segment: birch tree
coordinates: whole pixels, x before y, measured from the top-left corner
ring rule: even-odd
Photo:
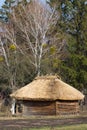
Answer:
[[[1,23],[0,27],[2,28],[2,35],[0,37],[0,48],[1,54],[0,52],[1,57],[3,57],[5,72],[3,73],[7,73],[8,77],[9,86],[12,90],[13,92],[16,88],[16,80],[15,82],[16,78],[16,75],[17,61],[18,63],[17,58],[17,49],[18,47],[16,43],[16,37],[15,32],[13,26],[13,25],[7,23],[5,24],[6,23]]]
[[[36,0],[34,0],[26,5],[25,5],[22,3],[21,3],[14,9],[13,10],[12,14],[12,18],[14,22],[17,27],[18,28],[23,32],[23,36],[24,36],[26,40],[25,40],[27,45],[27,49],[31,56],[29,54],[29,59],[31,63],[35,68],[37,75],[40,75],[41,66],[41,62],[45,54],[48,52],[49,48],[48,44],[52,44],[56,42],[59,38],[56,34],[55,36],[50,35],[52,30],[55,26],[56,25],[59,18],[59,16],[58,11],[57,13],[55,9],[52,10],[44,7],[41,3]],[[56,43],[60,45],[58,45],[57,52],[59,53],[64,44],[64,42],[60,42],[62,43]],[[54,45],[55,47],[55,44]]]
[[[17,53],[16,49],[17,47],[16,42],[16,38],[14,29],[12,25],[12,24],[5,23],[7,24],[5,24],[1,23],[2,33],[2,35],[0,37],[0,55],[2,59],[2,60],[4,63],[5,64],[4,69],[5,70],[4,73],[7,73],[8,79],[9,87],[12,91],[13,92],[17,89],[16,86],[17,88],[16,83],[16,73],[17,69],[16,71],[17,65],[17,57],[16,53]],[[12,102],[12,106],[11,110],[13,115],[15,114],[15,99],[13,99]]]

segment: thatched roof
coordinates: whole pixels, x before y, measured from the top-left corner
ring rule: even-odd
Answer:
[[[41,101],[46,100],[58,100],[56,99],[63,100],[80,100],[84,98],[84,95],[79,91],[71,86],[67,84],[61,80],[56,76],[43,76],[39,77],[35,78],[36,79],[27,85],[21,88],[12,94],[11,93],[11,97],[22,100],[37,100]]]

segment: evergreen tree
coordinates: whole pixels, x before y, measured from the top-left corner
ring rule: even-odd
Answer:
[[[14,9],[15,7],[16,6],[22,2],[22,3],[26,5],[28,1],[29,2],[31,1],[25,0],[5,0],[4,4],[3,4],[1,9],[0,10],[0,20],[5,22],[9,22],[8,21],[10,18],[12,11],[13,7]]]
[[[87,73],[87,34],[86,30],[87,26],[87,9],[86,0],[80,1],[82,0],[76,0],[70,1],[68,0],[65,4],[64,8],[63,9],[64,14],[63,14],[65,21],[66,26],[66,30],[69,35],[68,40],[68,47],[69,55],[67,59],[64,64],[63,71],[65,68],[65,70],[68,74],[68,82],[69,82],[73,85],[80,89],[82,89],[86,88],[87,84],[87,79],[86,81]]]
[[[0,12],[0,20],[6,22],[7,22],[10,16],[12,11],[12,8],[15,4],[15,0],[5,0],[4,4],[3,4],[1,9]]]
[[[63,59],[61,67],[61,74],[66,81],[72,85],[80,89],[86,89],[87,83],[86,76],[87,78],[87,30],[86,32],[87,24],[87,4],[86,0],[80,1],[82,0],[62,0],[59,6],[59,2],[58,0],[56,1],[50,0],[51,4],[57,2],[55,5],[59,7],[56,9],[60,9],[61,15],[60,23],[59,24],[61,29],[66,32],[67,42],[67,47],[68,53],[67,58]]]

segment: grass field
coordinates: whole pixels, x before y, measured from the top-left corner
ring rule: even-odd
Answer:
[[[2,130],[87,130],[87,124],[78,124],[80,125],[75,125],[65,126],[61,127],[63,126],[59,127],[58,126],[56,127],[49,127],[35,128],[20,128],[22,129],[18,128],[11,128],[7,129],[9,128],[5,128]]]
[[[29,129],[29,130],[87,130],[87,124],[82,124],[78,125],[73,125],[60,127],[49,127],[39,128],[35,128],[37,129],[33,128]],[[24,129],[24,130],[28,130],[28,129]]]

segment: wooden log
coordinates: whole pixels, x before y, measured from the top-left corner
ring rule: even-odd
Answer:
[[[23,102],[24,106],[23,115],[55,115],[56,111],[55,110],[55,102],[51,102],[43,101],[45,102],[37,101],[36,102],[34,101],[30,102],[32,101],[25,101]]]
[[[79,112],[79,105],[77,101],[75,102],[56,102],[56,114],[66,114],[64,113],[68,114],[71,113],[75,113]]]

